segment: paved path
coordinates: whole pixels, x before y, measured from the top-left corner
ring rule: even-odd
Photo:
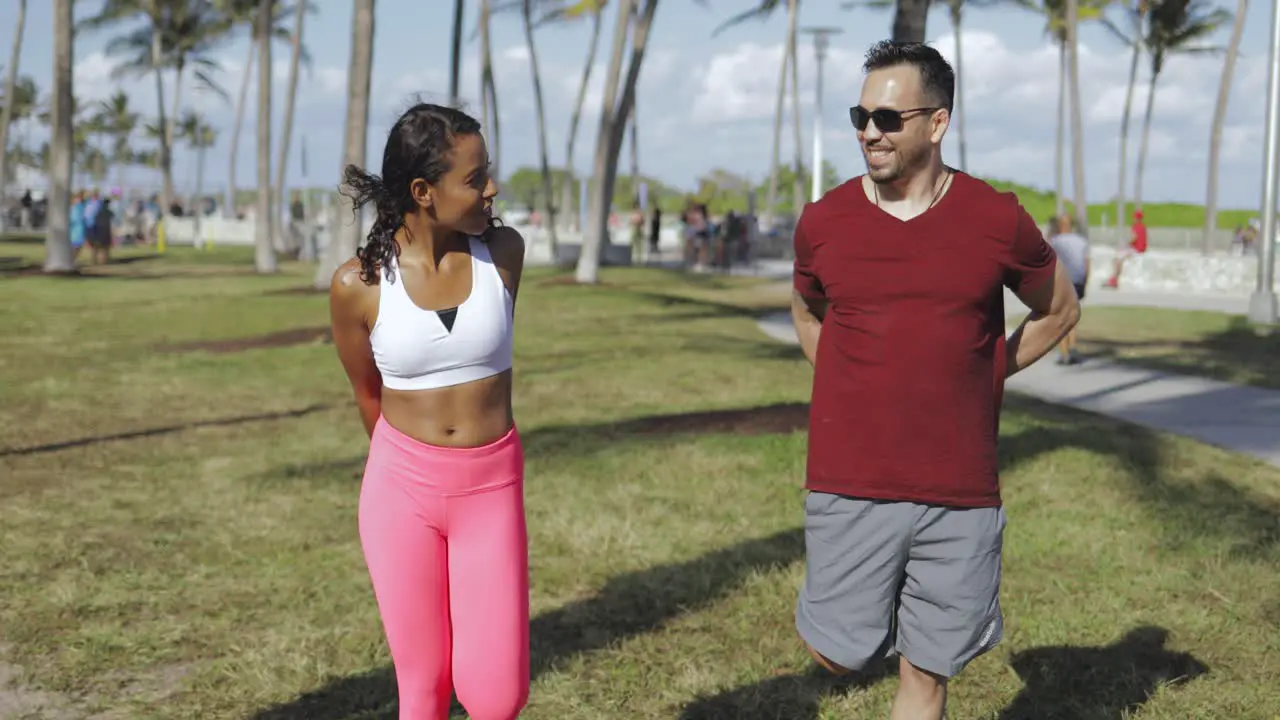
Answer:
[[[1051,355],[1013,377],[1005,385],[1009,390],[1188,437],[1253,456],[1280,468],[1280,391],[1233,384],[1191,376],[1159,372],[1093,358],[1077,366],[1058,366]],[[1212,310],[1233,311],[1232,298],[1165,297],[1113,291],[1108,298],[1120,304]],[[796,343],[790,316],[782,312],[759,320],[760,330],[781,342]],[[1102,299],[1091,302],[1088,297],[1085,304],[1111,304]],[[1021,307],[1010,314],[1021,315]]]

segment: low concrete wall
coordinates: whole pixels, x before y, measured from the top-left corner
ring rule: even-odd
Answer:
[[[1223,254],[1204,255],[1196,251],[1152,249],[1143,254],[1129,257],[1122,270],[1119,284],[1122,289],[1143,292],[1184,293],[1202,295],[1249,295],[1255,290],[1258,267],[1258,257]],[[1092,270],[1089,285],[1093,287],[1100,286],[1112,275],[1116,252],[1113,247],[1101,247],[1095,244],[1091,251]]]

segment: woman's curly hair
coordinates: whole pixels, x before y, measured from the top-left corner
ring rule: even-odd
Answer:
[[[377,216],[364,245],[356,253],[361,265],[361,280],[367,284],[377,283],[379,268],[392,280],[391,259],[400,253],[395,235],[415,206],[410,190],[411,183],[418,178],[434,184],[450,169],[449,153],[457,136],[479,134],[481,127],[477,120],[458,109],[429,103],[419,103],[407,110],[392,127],[384,150],[381,177],[371,174],[354,165],[345,168],[342,194],[350,198],[357,213],[365,204],[373,203]]]

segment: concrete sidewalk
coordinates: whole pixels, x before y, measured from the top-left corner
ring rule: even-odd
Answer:
[[[1057,366],[1052,353],[1007,381],[1006,389],[1054,403],[1065,405],[1189,437],[1230,450],[1250,455],[1280,468],[1280,391],[1232,384],[1198,377],[1159,372],[1103,360],[1090,360],[1075,366]],[[759,320],[760,329],[772,338],[792,344],[797,343],[790,315],[779,312]]]

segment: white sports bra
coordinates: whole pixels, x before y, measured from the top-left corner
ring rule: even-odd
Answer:
[[[474,381],[498,374],[512,367],[513,299],[495,265],[485,242],[469,236],[472,278],[471,294],[456,309],[451,328],[446,323],[445,311],[423,310],[407,294],[394,254],[390,261],[396,279],[388,281],[385,272],[380,272],[380,292],[377,318],[370,336],[375,363],[381,374],[384,387],[396,390],[435,389]]]

